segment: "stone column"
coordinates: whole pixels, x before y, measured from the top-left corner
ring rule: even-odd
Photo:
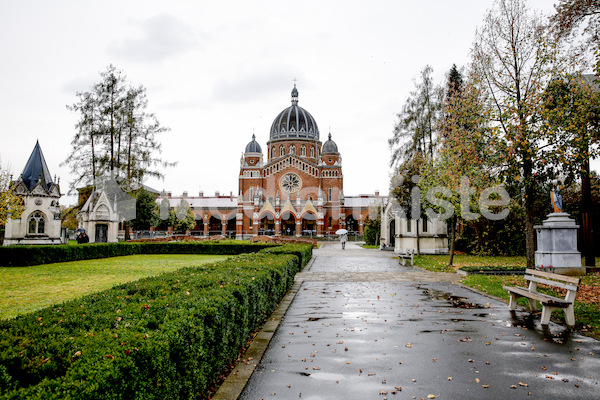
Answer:
[[[259,227],[260,223],[258,211],[255,211],[253,214],[253,228],[252,226],[253,235],[256,236],[258,235]]]
[[[243,237],[243,212],[241,212],[238,208],[238,212],[236,215],[236,239],[241,240]]]
[[[295,228],[296,237],[301,237],[302,235],[302,221],[300,220],[298,220],[294,223],[296,224]]]
[[[365,222],[363,218],[362,213],[358,219],[358,234],[361,235],[364,233],[365,229]]]

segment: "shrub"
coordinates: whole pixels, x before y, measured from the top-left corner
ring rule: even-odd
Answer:
[[[271,249],[255,254],[243,254],[207,266],[188,268],[116,286],[111,289],[41,310],[31,314],[0,322],[0,399],[50,399],[54,398],[119,399],[163,399],[206,398],[208,387],[226,367],[235,360],[245,342],[276,307],[293,282],[295,273],[299,271],[301,257],[308,252],[295,246]]]
[[[146,243],[141,242],[129,243],[100,243],[75,245],[56,245],[14,246],[0,247],[0,266],[7,267],[25,266],[91,259],[140,254],[198,254],[231,255],[256,252],[262,249],[275,246],[271,244],[230,241],[210,241],[205,242],[180,242]]]
[[[300,263],[300,268],[304,267],[312,257],[312,250],[313,248],[311,244],[287,244],[280,246],[267,248],[260,250],[261,253],[276,254],[293,254],[299,257]]]
[[[364,238],[367,245],[372,245],[379,246],[380,240],[381,230],[380,225],[381,223],[379,215],[376,220],[370,219],[368,216],[365,220],[364,229]]]

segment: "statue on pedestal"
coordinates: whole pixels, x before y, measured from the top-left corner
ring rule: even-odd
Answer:
[[[551,192],[551,201],[553,208],[553,212],[556,213],[562,213],[563,211],[562,196],[560,193],[560,182],[557,180],[553,180],[552,183],[554,184],[554,188]]]

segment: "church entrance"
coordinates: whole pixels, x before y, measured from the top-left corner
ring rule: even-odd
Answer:
[[[211,215],[210,219],[209,220],[209,230],[208,234],[211,235],[221,235],[222,233],[222,224],[221,219]]]
[[[302,235],[305,236],[316,236],[316,215],[312,213],[308,212],[304,214],[302,221]]]
[[[107,243],[108,225],[106,224],[96,224],[95,229],[95,242],[98,243]]]
[[[358,232],[358,222],[354,217],[353,215],[349,215],[346,219],[346,229],[350,232]]]
[[[287,236],[295,236],[295,231],[296,221],[294,215],[289,212],[286,212],[282,214],[281,219],[281,234]]]
[[[275,233],[275,229],[274,218],[272,214],[268,213],[266,213],[263,217],[260,222],[259,231],[259,235],[274,235]]]

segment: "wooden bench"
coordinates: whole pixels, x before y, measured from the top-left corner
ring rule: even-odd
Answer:
[[[414,257],[415,251],[416,250],[412,249],[411,250],[407,250],[406,253],[398,253],[399,261],[401,265],[405,266],[407,260],[410,260],[410,265],[413,266],[414,264]]]
[[[537,310],[537,300],[542,304],[542,308],[541,325],[548,325],[552,311],[556,309],[563,309],[565,315],[566,323],[570,326],[575,325],[574,307],[574,303],[578,288],[579,280],[578,278],[540,271],[527,268],[525,278],[529,283],[528,288],[506,286],[502,287],[509,292],[510,296],[509,310],[515,310],[517,306],[517,300],[522,297],[527,298],[530,310],[533,311]],[[564,299],[559,298],[541,293],[537,291],[537,284],[544,284],[552,287],[565,289],[567,292]]]

